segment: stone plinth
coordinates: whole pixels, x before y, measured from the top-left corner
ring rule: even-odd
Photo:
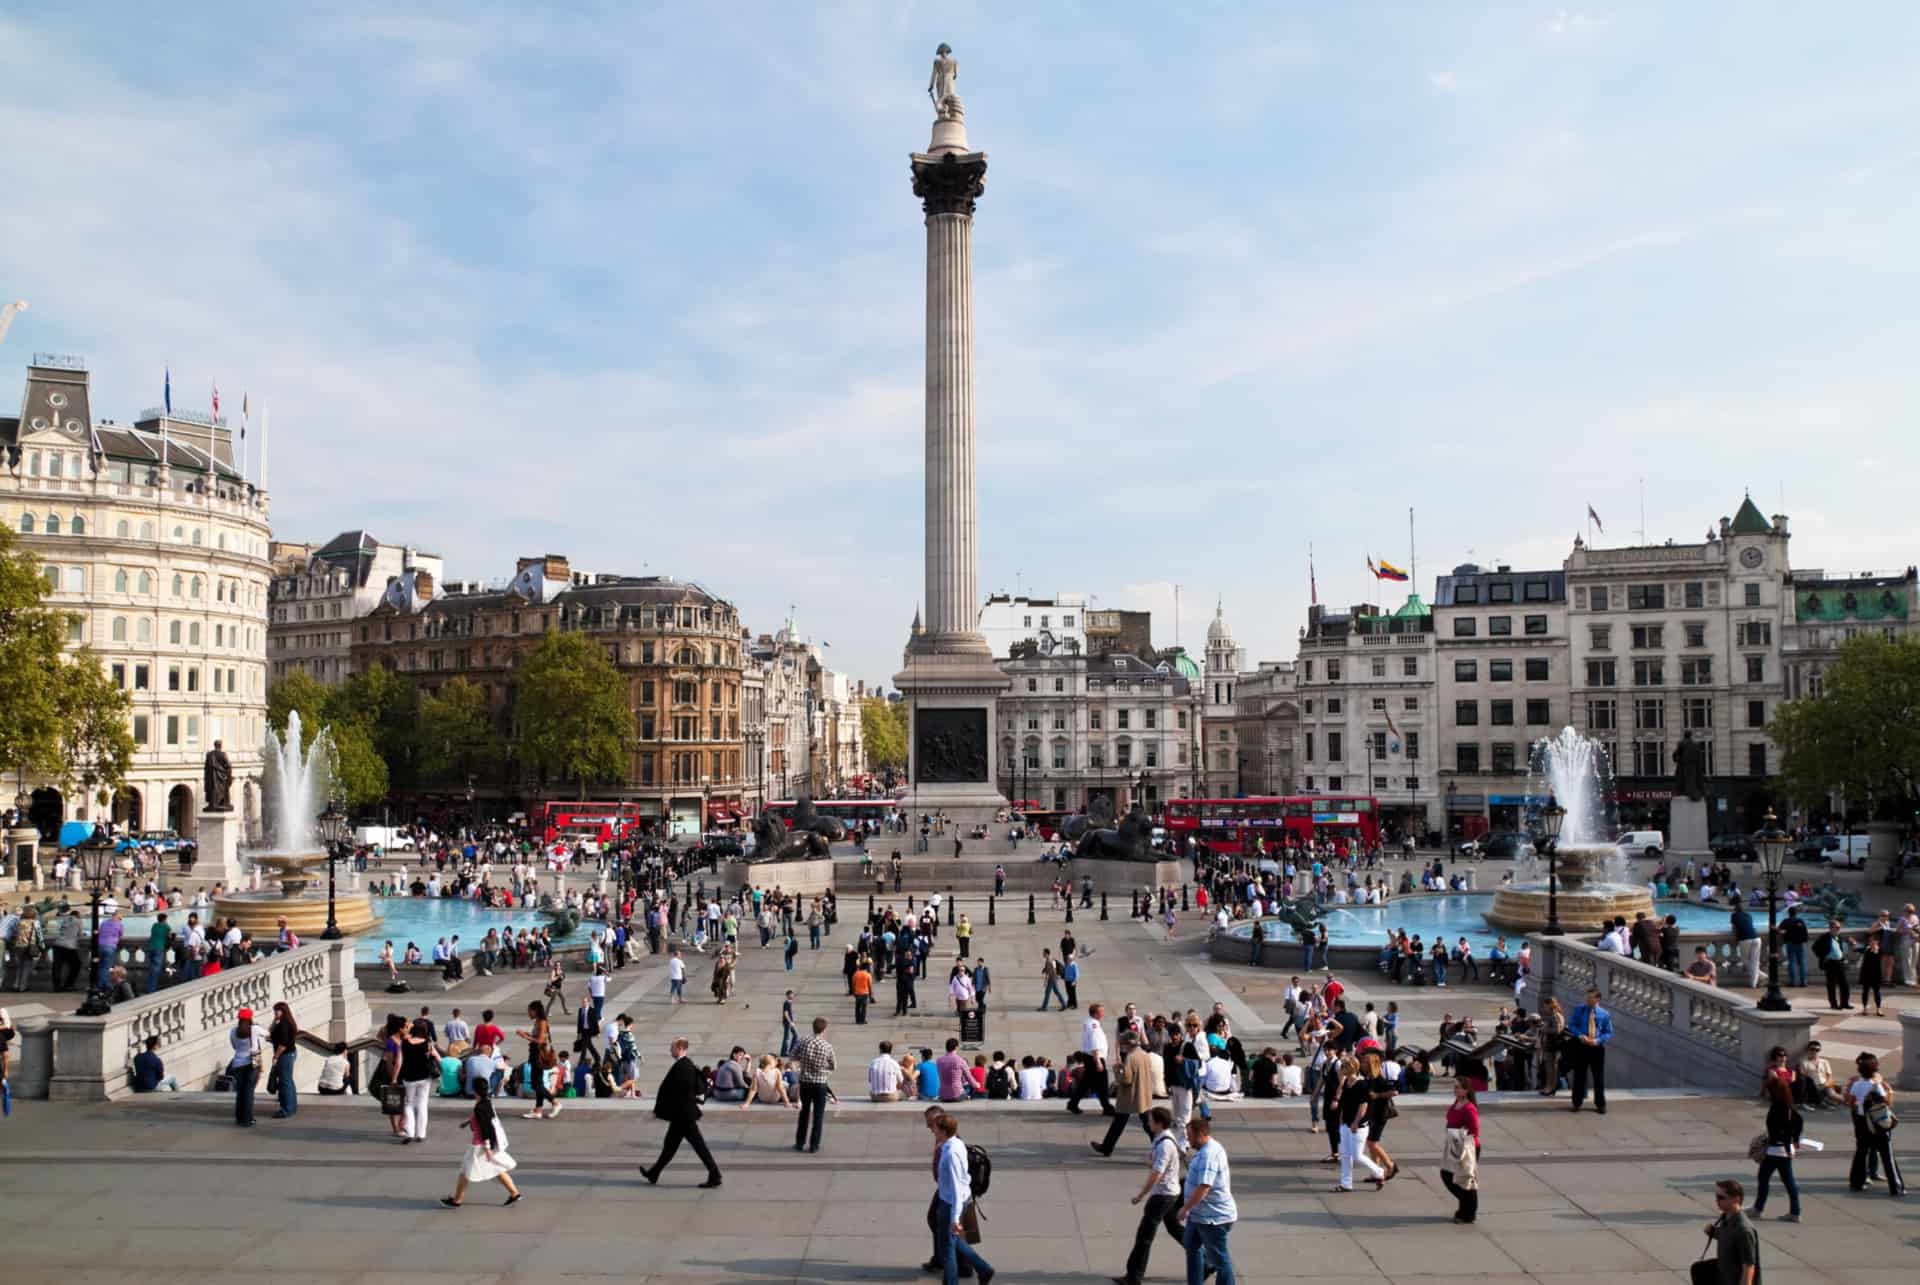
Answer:
[[[195,837],[197,848],[194,872],[197,879],[219,884],[228,889],[244,887],[245,878],[239,855],[239,845],[244,827],[244,820],[239,812],[203,812],[198,816]]]
[[[729,892],[752,886],[768,890],[777,889],[803,896],[819,895],[835,887],[835,863],[831,856],[804,860],[751,863],[743,861],[729,861],[722,866],[720,872],[722,888]]]
[[[1710,851],[1706,800],[1695,800],[1677,795],[1671,801],[1667,851],[1679,855],[1707,855]]]
[[[1899,1012],[1903,1046],[1897,1089],[1920,1093],[1920,1010],[1909,1009]]]

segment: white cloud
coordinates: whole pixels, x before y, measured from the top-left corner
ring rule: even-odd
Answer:
[[[1457,74],[1450,70],[1433,71],[1428,74],[1428,81],[1432,88],[1443,93],[1452,93],[1457,92],[1459,85]]]
[[[1596,37],[1612,23],[1611,16],[1596,16],[1562,9],[1556,12],[1543,26],[1543,32],[1549,39],[1567,42],[1583,41]]]

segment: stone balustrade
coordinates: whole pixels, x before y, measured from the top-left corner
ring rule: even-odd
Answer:
[[[1569,1014],[1591,988],[1598,988],[1612,1017],[1614,1037],[1607,1054],[1608,1084],[1623,1087],[1688,1087],[1739,1092],[1752,1090],[1773,1046],[1783,1046],[1797,1054],[1812,1035],[1816,1015],[1808,1011],[1766,1012],[1736,992],[1723,991],[1595,947],[1575,938],[1532,936],[1533,970],[1527,998],[1529,1008],[1553,996]]]
[[[46,1079],[33,1087],[53,1100],[101,1100],[128,1095],[132,1060],[154,1036],[167,1070],[186,1089],[205,1089],[231,1059],[230,1033],[241,1008],[251,1008],[262,1034],[270,1022],[274,1003],[287,1002],[300,1029],[330,1041],[351,1041],[367,1034],[372,1020],[354,974],[353,939],[311,943],[251,964],[178,985],[118,1005],[104,1016],[57,1015],[44,1020],[27,1037],[46,1048]],[[309,1085],[318,1071],[317,1059],[308,1057],[295,1080]]]

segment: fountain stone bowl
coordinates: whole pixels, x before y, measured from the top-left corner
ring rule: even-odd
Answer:
[[[324,852],[252,854],[251,859],[273,883],[259,892],[236,891],[215,897],[214,912],[221,924],[232,918],[257,942],[277,940],[280,918],[286,918],[288,928],[303,939],[317,938],[327,925],[326,856]],[[335,919],[342,933],[352,936],[368,932],[378,921],[369,893],[338,890],[335,899]]]
[[[1607,865],[1619,852],[1613,844],[1562,844],[1557,848],[1558,916],[1561,927],[1570,933],[1604,932],[1618,916],[1631,924],[1638,913],[1654,916],[1652,891],[1642,885],[1606,881],[1599,877]],[[1513,932],[1539,931],[1549,920],[1550,890],[1545,880],[1501,887],[1495,894],[1493,908],[1484,916],[1490,925]]]

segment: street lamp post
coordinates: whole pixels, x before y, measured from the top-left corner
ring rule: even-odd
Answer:
[[[1765,817],[1765,828],[1757,838],[1768,892],[1768,949],[1769,979],[1767,992],[1757,1003],[1758,1009],[1777,1012],[1790,1011],[1790,1005],[1780,986],[1780,972],[1781,960],[1777,920],[1778,888],[1785,860],[1789,837],[1780,827],[1775,813],[1770,809]]]
[[[111,841],[97,833],[76,848],[80,870],[89,890],[91,909],[91,943],[88,994],[76,1014],[82,1016],[103,1016],[111,1011],[111,1002],[102,981],[102,961],[100,953],[100,908],[103,895],[110,888],[115,872],[115,853]]]
[[[1558,919],[1557,894],[1557,842],[1565,817],[1565,809],[1551,799],[1546,807],[1541,810],[1540,819],[1549,854],[1549,896],[1548,921],[1542,930],[1542,935],[1555,936],[1564,935]]]
[[[477,796],[473,777],[468,775],[465,794],[468,809],[469,829],[470,835],[477,836],[478,827],[477,804]]]
[[[339,940],[344,936],[336,921],[336,869],[348,830],[348,819],[339,800],[330,800],[327,809],[316,818],[319,833],[326,850],[328,875],[327,925],[320,935],[321,940]]]

